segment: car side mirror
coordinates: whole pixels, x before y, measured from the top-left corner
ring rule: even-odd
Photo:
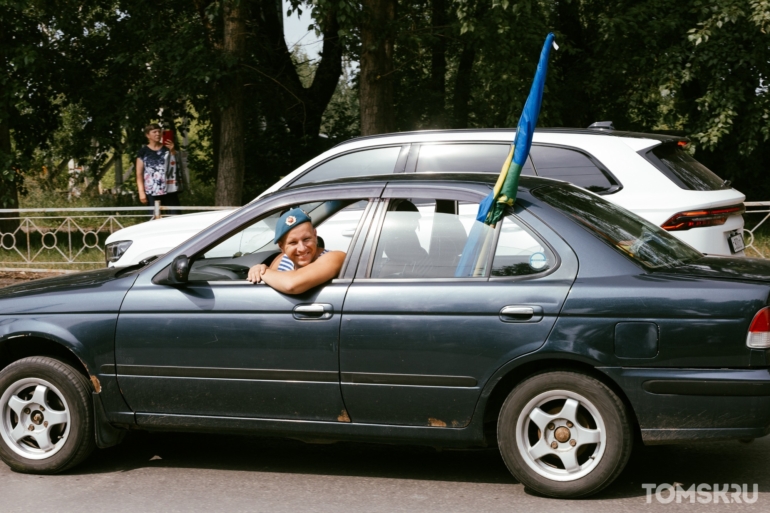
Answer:
[[[178,255],[173,261],[169,269],[168,276],[168,282],[171,284],[182,284],[187,283],[190,270],[190,263],[189,258],[185,255]]]

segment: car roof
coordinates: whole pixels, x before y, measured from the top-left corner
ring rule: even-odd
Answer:
[[[663,143],[668,142],[689,141],[686,137],[672,134],[646,133],[599,128],[590,129],[570,128],[540,128],[535,130],[536,133],[589,135],[632,138],[656,140]],[[478,134],[483,133],[498,134],[502,132],[516,132],[515,128],[485,128],[481,129],[457,129],[398,132],[357,137],[341,142],[333,147],[338,147],[367,140],[386,139],[396,137],[402,137],[413,138],[416,142],[426,135],[433,136],[443,134]]]
[[[280,190],[280,192],[294,191],[309,188],[334,185],[378,183],[398,183],[415,182],[456,184],[478,184],[493,186],[499,177],[499,173],[457,172],[437,172],[435,173],[399,173],[384,175],[369,175],[343,178],[325,181],[313,182],[295,186],[290,186]],[[523,175],[519,179],[519,190],[530,190],[543,185],[559,183],[566,184],[566,182],[549,178]]]

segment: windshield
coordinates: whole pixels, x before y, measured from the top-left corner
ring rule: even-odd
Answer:
[[[730,187],[730,182],[722,179],[704,165],[699,162],[683,149],[674,144],[669,143],[656,146],[645,154],[646,158],[669,179],[682,189],[686,190],[709,191],[726,189]]]
[[[566,185],[550,185],[533,190],[533,195],[571,217],[605,242],[648,269],[668,268],[685,264],[700,258],[702,254],[657,226],[630,212],[582,189]]]

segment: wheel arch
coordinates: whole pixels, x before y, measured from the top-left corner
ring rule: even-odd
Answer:
[[[71,344],[52,335],[34,332],[27,332],[23,333],[8,335],[0,339],[0,370],[14,362],[27,357],[38,356],[45,356],[55,358],[69,364],[87,378],[95,392],[101,392],[101,388],[95,374],[91,373],[86,363],[73,348]]]
[[[535,357],[519,359],[509,363],[498,370],[488,382],[483,391],[480,402],[485,438],[490,441],[496,441],[497,421],[503,403],[513,389],[524,380],[536,374],[549,371],[568,371],[579,372],[595,378],[613,391],[622,401],[632,422],[632,429],[636,437],[641,441],[641,435],[639,423],[629,398],[617,382],[599,369],[597,363],[581,359],[550,355],[534,356]]]

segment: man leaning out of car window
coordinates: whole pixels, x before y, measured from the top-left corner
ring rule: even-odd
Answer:
[[[294,208],[283,214],[276,225],[274,242],[281,248],[281,254],[274,259],[270,266],[259,264],[249,269],[248,281],[255,284],[263,282],[280,292],[287,294],[299,294],[330,280],[338,275],[346,255],[343,251],[329,251],[319,246],[317,234],[309,216],[299,208]]]

